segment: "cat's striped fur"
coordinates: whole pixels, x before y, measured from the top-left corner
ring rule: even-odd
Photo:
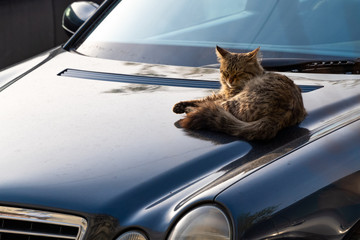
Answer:
[[[221,90],[217,93],[202,99],[178,102],[173,108],[174,113],[186,113],[186,117],[179,122],[181,126],[188,129],[206,129],[214,131],[223,132],[235,136],[241,137],[247,140],[267,140],[275,137],[278,131],[286,127],[298,124],[306,117],[306,111],[304,107],[300,88],[294,84],[292,80],[283,75],[264,71],[257,57],[259,48],[249,53],[233,53],[217,46],[216,51],[220,64],[221,82]]]

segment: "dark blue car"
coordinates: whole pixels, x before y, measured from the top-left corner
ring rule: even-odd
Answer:
[[[207,239],[214,240],[237,239],[360,239],[360,27],[360,2],[356,0],[250,0],[122,0],[106,0],[65,45],[54,49],[0,72],[0,240],[102,240]],[[264,68],[268,71],[281,72],[293,80],[301,89],[308,116],[300,125],[283,129],[273,140],[248,142],[242,139],[204,130],[192,131],[182,129],[177,122],[183,117],[172,113],[172,106],[179,101],[204,97],[219,88],[219,71],[214,49],[216,45],[239,53],[261,47]],[[76,14],[69,9],[67,15]]]

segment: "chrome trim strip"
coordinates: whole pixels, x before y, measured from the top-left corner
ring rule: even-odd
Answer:
[[[309,141],[310,142],[314,141],[324,136],[341,128],[359,120],[360,120],[360,107],[356,107],[353,109],[349,110],[344,113],[339,115],[335,118],[333,118],[323,123],[323,125],[311,131],[311,135],[312,135]]]
[[[94,80],[116,82],[151,85],[169,86],[178,87],[189,87],[193,88],[216,89],[220,89],[220,82],[211,80],[186,79],[174,78],[161,77],[140,75],[132,75],[115,73],[101,72],[90,71],[84,70],[70,69],[66,69],[61,72],[57,75],[64,77],[70,77],[90,80]],[[323,87],[322,85],[298,85],[303,93],[305,93],[313,91]]]
[[[14,230],[10,230],[2,229],[0,227],[0,233],[7,233],[14,234],[27,235],[43,237],[59,238],[62,239],[71,239],[75,240],[78,238],[76,237],[62,235],[52,234],[47,234],[34,232],[18,231]]]
[[[137,84],[154,85],[164,86],[183,87],[199,88],[212,89],[216,89],[220,88],[220,82],[206,80],[186,79],[172,78],[158,77],[148,76],[134,75],[120,74],[100,72],[89,71],[72,69],[65,69],[57,75],[59,76],[66,77],[70,77],[82,79],[93,80],[105,81],[116,82]]]
[[[60,236],[65,239],[69,239],[82,240],[85,234],[87,227],[87,222],[84,218],[76,216],[65,214],[30,209],[0,206],[0,219],[16,220],[40,223],[59,225],[63,226],[78,227],[79,229],[78,234],[76,238],[67,236],[66,235]],[[7,231],[7,233],[20,233],[23,231],[10,230],[4,229],[0,229],[0,233]],[[25,234],[32,235],[36,235],[34,232],[24,232]],[[37,235],[38,236],[45,236],[52,237],[53,234],[46,234],[42,235]],[[54,236],[55,237],[61,237],[59,236]]]

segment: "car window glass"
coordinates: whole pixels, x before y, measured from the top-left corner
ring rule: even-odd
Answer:
[[[82,54],[101,57],[119,59],[126,58],[135,53],[126,48],[122,50],[122,44],[133,44],[142,45],[198,47],[213,48],[217,45],[227,48],[236,49],[253,49],[260,46],[266,57],[282,57],[284,53],[288,56],[300,54],[306,54],[316,56],[335,56],[356,58],[360,56],[360,28],[355,26],[360,22],[360,0],[296,0],[292,1],[286,0],[235,0],[146,0],[123,0],[113,10],[76,50]],[[146,60],[136,59],[141,62]]]

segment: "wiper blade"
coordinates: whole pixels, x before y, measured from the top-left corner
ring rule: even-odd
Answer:
[[[323,60],[296,58],[263,58],[262,61],[262,65],[266,71],[270,71],[291,72],[314,73],[320,73],[347,74],[360,74],[360,59],[351,59],[329,60]]]

